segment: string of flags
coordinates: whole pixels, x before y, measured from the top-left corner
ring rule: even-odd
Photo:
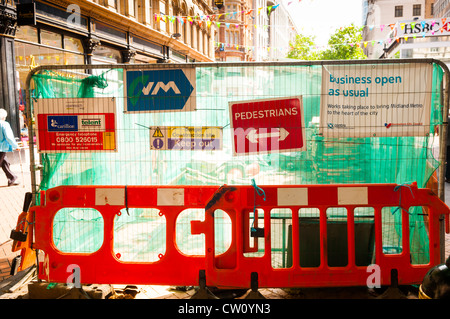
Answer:
[[[278,27],[275,25],[262,25],[219,21],[220,18],[224,17],[230,20],[236,19],[239,15],[243,18],[246,17],[254,19],[254,14],[259,15],[266,12],[269,14],[278,8],[280,4],[263,7],[255,9],[221,13],[210,15],[178,16],[174,16],[162,14],[154,14],[155,21],[174,22],[178,22],[182,24],[188,23],[192,24],[197,23],[200,27],[204,24],[209,28],[214,24],[219,28],[222,26],[227,28],[236,29],[240,27],[249,28],[247,27],[266,30],[270,27]],[[412,30],[417,27],[424,31],[429,25],[429,34],[436,35],[445,31],[450,31],[450,18],[439,18],[439,19],[419,21],[373,25],[355,26],[349,26],[357,28],[371,30],[378,29],[381,31],[387,30],[392,31],[396,28],[405,29],[407,25]],[[365,48],[369,46],[382,45],[389,45],[394,41],[399,42],[402,37],[407,42],[410,38],[415,39],[418,37],[425,37],[427,32],[418,32],[413,34],[393,37],[377,40],[364,41],[351,43],[344,43],[331,45],[329,44],[321,46],[318,45],[308,46],[311,50],[319,50],[336,46],[347,46]],[[234,43],[214,42],[215,46],[219,48],[230,48],[249,50],[262,47],[248,46]],[[294,48],[291,43],[288,47],[272,47],[266,46],[261,48],[269,51],[274,51],[287,52]],[[289,7],[294,1],[286,0]],[[19,56],[19,61],[26,57]],[[45,59],[41,55],[38,59]],[[438,29],[434,29],[437,23]],[[341,30],[347,27],[340,27]],[[295,0],[300,2],[303,0]],[[55,59],[59,60],[59,56]]]
[[[258,16],[263,12],[267,12],[262,10],[266,8],[268,15],[281,4],[271,6],[261,7],[256,10],[252,9],[239,11],[222,13],[218,14],[208,15],[182,16],[178,16],[166,15],[162,13],[158,14],[154,13],[154,18],[157,22],[161,21],[166,22],[168,21],[172,23],[178,21],[180,24],[189,23],[192,25],[195,21],[200,27],[204,22],[208,28],[214,23],[219,27],[222,25],[229,27],[232,25],[237,27],[241,25],[248,26],[247,24],[224,23],[223,21],[217,21],[222,17],[230,19],[236,19],[239,15],[242,17],[251,16],[249,17],[255,18],[250,15],[256,11]]]
[[[312,45],[301,44],[312,50],[320,50],[332,47],[341,46],[346,46],[362,48],[367,48],[368,46],[383,45],[390,45],[394,42],[399,42],[402,38],[406,43],[410,39],[415,39],[418,37],[426,37],[426,32],[421,32],[421,33],[409,35],[404,35],[400,37],[396,37],[383,39],[366,41],[356,42],[348,42],[337,44],[329,44],[322,46],[316,45]],[[253,46],[245,46],[237,44],[231,43],[215,42],[215,45],[220,48],[236,48],[237,51],[240,48],[244,48],[248,50],[256,48]],[[289,48],[283,47],[263,47],[263,49],[276,51],[284,51],[293,49],[294,47],[291,42]],[[440,28],[438,32],[450,31],[450,23]],[[436,31],[431,29],[430,34],[435,36],[437,31]],[[395,28],[396,24],[389,25],[392,31]],[[405,25],[401,22],[400,28],[404,29]],[[414,23],[412,23],[412,28],[414,28]],[[342,31],[343,27],[340,28]]]
[[[187,23],[196,23],[201,27],[204,23],[208,28],[215,24],[218,28],[222,27],[238,29],[240,27],[246,28],[251,27],[256,29],[261,28],[266,30],[270,27],[278,27],[274,25],[262,25],[243,23],[237,23],[218,21],[222,16],[229,19],[236,19],[237,16],[254,18],[253,14],[259,15],[263,12],[267,12],[268,14],[277,8],[280,4],[272,6],[260,7],[261,8],[240,11],[228,12],[218,14],[208,15],[182,16],[175,16],[160,14],[154,14],[156,21],[173,22],[177,21],[182,24]],[[364,41],[357,43],[348,43],[336,44],[333,46],[342,45],[346,45],[360,47],[366,47],[370,45],[381,44],[389,44],[393,41],[400,42],[400,36],[395,39],[390,38],[378,40]],[[365,29],[371,30],[378,29],[383,32],[385,30],[393,30],[398,26],[403,30],[407,23],[396,23],[373,25],[365,25],[358,28]],[[442,22],[442,26],[437,30],[430,30],[431,35],[435,35],[436,32],[450,31],[450,19],[442,18],[441,19],[431,20],[431,26],[433,29],[437,22]],[[238,44],[228,43],[216,42],[217,47],[235,47],[238,49],[244,47]],[[406,42],[410,38],[416,38],[419,36],[425,37],[427,32],[418,32],[420,33],[402,36]],[[424,21],[417,21],[408,23],[413,30],[416,25],[421,26],[423,30],[428,22]],[[283,50],[292,48],[265,47],[269,50]],[[320,49],[325,46],[315,46],[310,49]],[[288,1],[288,7],[294,1]],[[329,47],[333,45],[327,45],[324,47]],[[341,26],[340,30],[344,29]],[[246,47],[251,49],[253,47]]]

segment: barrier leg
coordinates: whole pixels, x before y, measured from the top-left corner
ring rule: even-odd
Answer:
[[[246,295],[245,299],[266,299],[258,290],[259,285],[258,282],[258,273],[256,272],[252,272],[251,275],[251,290],[247,296]]]
[[[205,270],[200,270],[199,273],[199,290],[189,299],[220,299],[214,295],[206,286],[206,281]]]
[[[387,289],[384,293],[377,297],[377,299],[407,299],[407,298],[403,292],[398,288],[398,274],[396,269],[392,269],[391,272],[391,286],[387,288]]]

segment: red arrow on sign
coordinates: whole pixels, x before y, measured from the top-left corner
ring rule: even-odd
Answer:
[[[288,97],[286,98],[278,98],[259,100],[232,102],[229,103],[230,109],[230,125],[232,129],[233,139],[233,151],[234,155],[248,154],[261,154],[275,152],[302,151],[306,149],[304,126],[303,106],[301,97]]]

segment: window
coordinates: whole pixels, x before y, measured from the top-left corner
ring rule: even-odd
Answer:
[[[395,6],[395,17],[402,17],[403,15],[403,6]]]
[[[421,5],[419,4],[415,4],[417,5],[413,5],[413,16],[420,16],[421,14]]]
[[[16,39],[37,43],[38,41],[38,32],[36,28],[29,26],[20,26],[17,31],[16,34]]]
[[[40,32],[41,38],[41,44],[59,48],[62,48],[62,38],[61,34],[59,34],[49,31],[45,30],[41,30],[41,34]]]
[[[163,19],[162,17],[164,16],[164,20],[165,18],[166,6],[164,2],[160,2],[160,16],[161,14],[160,22],[160,30],[162,31],[166,31],[166,23]]]
[[[83,47],[82,42],[80,39],[72,38],[74,37],[64,36],[64,49],[66,50],[78,52],[83,53],[84,51]]]
[[[432,15],[433,17],[434,13],[434,5],[432,2],[431,6],[430,15]]]
[[[93,57],[93,61],[92,64],[97,64],[116,63],[121,63],[122,59],[120,51],[114,48],[109,47],[101,45],[95,49]]]

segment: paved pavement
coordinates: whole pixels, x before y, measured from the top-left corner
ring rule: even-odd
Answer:
[[[8,277],[10,272],[11,260],[19,253],[12,253],[11,250],[12,241],[10,239],[11,230],[15,228],[18,216],[22,212],[24,197],[26,192],[31,192],[30,169],[28,150],[23,149],[20,158],[17,151],[12,157],[11,154],[6,155],[11,159],[11,167],[14,173],[19,177],[20,185],[8,187],[7,184],[7,180],[3,172],[0,169],[0,281]]]
[[[16,226],[18,214],[22,211],[24,197],[25,193],[31,191],[30,173],[29,166],[28,155],[22,153],[21,157],[16,156],[11,168],[19,177],[21,184],[17,186],[8,187],[4,174],[0,170],[0,283],[10,276],[11,261],[19,253],[11,253],[11,247],[12,242],[9,238],[11,230]],[[166,298],[181,299],[190,298],[195,291],[194,290],[184,291],[174,290],[167,286],[146,286],[140,288],[140,292],[135,298],[146,298],[155,299]],[[282,289],[260,289],[262,295],[269,299],[276,299],[293,298],[293,295]],[[450,256],[450,235],[447,234],[445,240],[446,256]],[[446,202],[450,207],[450,184],[446,184]],[[345,291],[341,291],[340,296],[345,295]]]

